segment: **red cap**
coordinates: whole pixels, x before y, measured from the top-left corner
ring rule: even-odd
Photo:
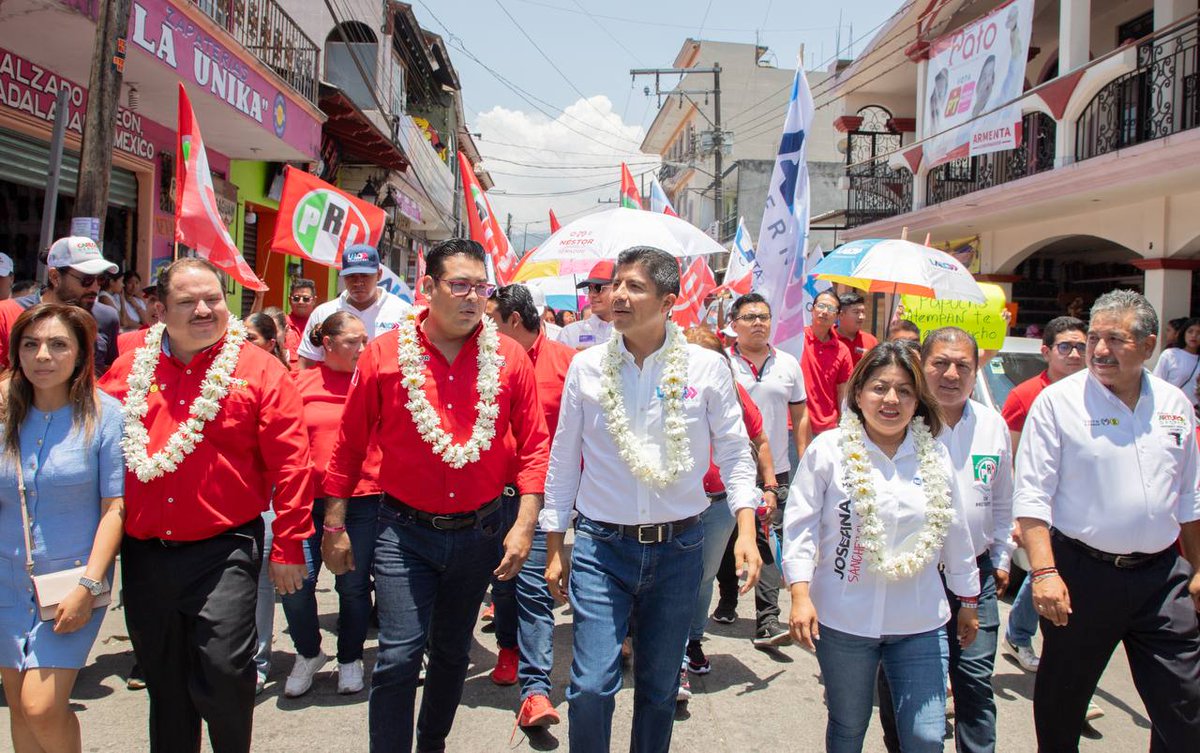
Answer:
[[[581,281],[576,285],[577,289],[586,287],[593,284],[600,285],[605,285],[612,284],[615,277],[615,262],[611,260],[603,260],[594,265],[589,274],[587,279]]]

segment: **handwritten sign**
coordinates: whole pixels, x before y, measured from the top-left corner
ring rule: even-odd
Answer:
[[[904,309],[904,317],[919,326],[923,336],[929,332],[944,326],[957,326],[974,335],[981,349],[1000,349],[1009,325],[1002,314],[1006,308],[1006,298],[1003,289],[992,283],[979,283],[985,294],[986,304],[955,300],[941,300],[907,295],[901,296]]]

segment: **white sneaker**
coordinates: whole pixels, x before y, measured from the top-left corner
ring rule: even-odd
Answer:
[[[308,692],[311,688],[315,674],[327,663],[329,658],[321,652],[316,657],[308,658],[297,655],[291,672],[286,681],[284,691],[285,696],[291,698],[299,697]]]
[[[1017,646],[1010,641],[1006,639],[1006,644],[1010,652],[1013,654],[1021,668],[1028,672],[1036,673],[1040,662],[1038,655],[1032,646]]]
[[[1088,722],[1104,716],[1105,714],[1104,710],[1093,701],[1089,700],[1088,706],[1086,711],[1085,718]]]
[[[353,694],[361,692],[364,687],[363,677],[364,673],[362,660],[356,660],[348,663],[338,663],[338,685],[337,690],[339,694]]]

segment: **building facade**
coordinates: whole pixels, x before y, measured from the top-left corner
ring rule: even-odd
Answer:
[[[1021,109],[1021,139],[1015,148],[937,163],[927,158],[930,109],[931,92],[926,87],[930,43],[1007,4],[992,0],[906,4],[879,32],[860,57],[843,69],[818,103],[835,112],[839,140],[846,141],[844,238],[898,237],[903,230],[959,252],[981,281],[999,282],[1018,306],[1015,333],[1082,305],[1085,310],[1098,295],[1117,286],[1144,291],[1164,320],[1193,314],[1200,255],[1200,72],[1200,20],[1196,0],[1065,0],[1035,3],[1021,95],[1012,100]]]

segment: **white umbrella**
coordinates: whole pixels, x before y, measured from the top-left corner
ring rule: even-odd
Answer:
[[[713,254],[728,254],[728,250],[693,225],[676,217],[656,212],[623,208],[617,208],[586,216],[565,225],[543,242],[530,256],[529,261],[533,263],[548,261],[594,262],[606,259],[616,259],[620,252],[634,246],[652,246],[678,257],[686,257]]]
[[[844,244],[827,255],[816,265],[811,274],[818,279],[843,284],[870,292],[913,295],[938,299],[964,300],[982,304],[986,301],[984,293],[969,271],[955,258],[940,250],[905,240],[881,239],[865,239]]]

